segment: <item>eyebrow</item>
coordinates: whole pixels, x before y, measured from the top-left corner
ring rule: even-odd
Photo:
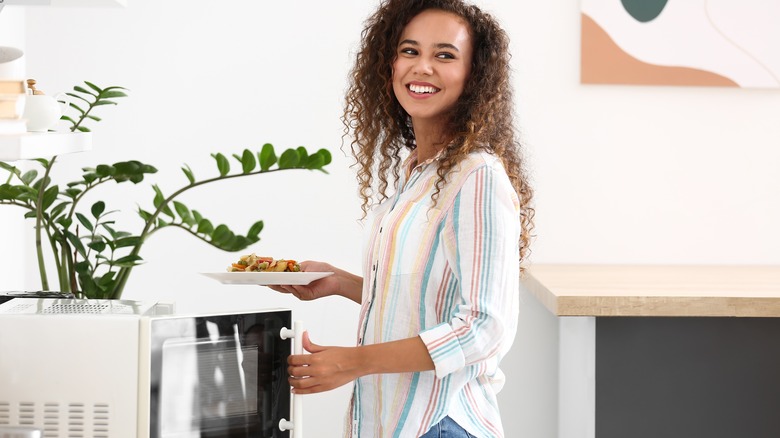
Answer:
[[[459,52],[459,51],[458,47],[452,44],[448,43],[438,43],[433,46],[438,49],[448,48],[453,50]],[[406,39],[401,41],[398,45],[400,46],[404,44],[408,44],[416,46],[420,46],[419,42],[410,39]]]

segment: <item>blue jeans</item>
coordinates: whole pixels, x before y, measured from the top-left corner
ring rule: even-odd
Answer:
[[[453,420],[447,416],[422,436],[419,438],[476,438],[475,436],[470,434]]]

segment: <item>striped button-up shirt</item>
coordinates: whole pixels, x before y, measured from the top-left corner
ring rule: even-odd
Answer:
[[[426,345],[436,370],[424,372],[370,375],[356,380],[347,418],[346,435],[354,437],[418,437],[448,415],[472,434],[481,437],[502,437],[503,433],[496,397],[505,380],[498,364],[510,348],[516,332],[519,296],[519,238],[521,229],[518,198],[499,159],[481,151],[467,156],[449,176],[434,206],[431,199],[437,177],[435,159],[415,166],[414,153],[407,159],[395,193],[373,210],[367,223],[364,253],[362,304],[358,330],[358,344],[372,344],[419,336]]]

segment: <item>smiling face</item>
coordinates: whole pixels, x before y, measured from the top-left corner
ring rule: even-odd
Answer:
[[[424,10],[412,19],[402,32],[393,66],[393,89],[396,97],[401,105],[412,118],[413,124],[417,126],[424,122],[442,123],[462,93],[471,68],[472,52],[472,42],[468,25],[457,15],[439,10]]]

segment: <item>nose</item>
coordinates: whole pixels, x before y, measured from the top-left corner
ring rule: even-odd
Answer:
[[[423,75],[432,75],[432,63],[427,59],[423,57],[418,57],[414,65],[413,73]]]

